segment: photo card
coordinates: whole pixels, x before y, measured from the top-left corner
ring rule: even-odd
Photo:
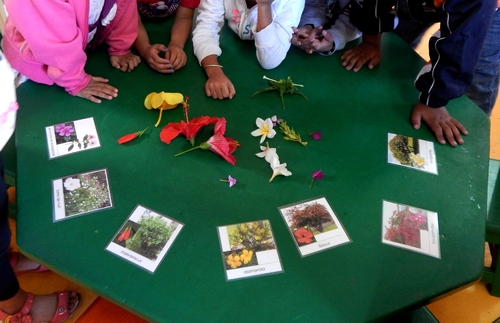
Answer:
[[[107,209],[113,207],[108,177],[107,169],[101,169],[93,171],[71,175],[52,180],[53,202],[53,210],[54,222],[70,218],[76,216]]]
[[[383,200],[383,207],[382,243],[435,257],[440,259],[440,244],[438,220],[438,213],[407,205],[390,202]]]
[[[438,175],[436,156],[433,142],[419,139],[402,135],[399,135],[388,133],[388,163],[407,167]]]
[[[303,257],[351,242],[351,240],[342,224],[329,204],[324,196],[283,206],[278,208],[288,228],[301,256]]]
[[[184,225],[178,221],[149,209],[141,205],[137,205],[107,246],[106,250],[125,260],[134,264],[147,271],[154,273],[157,268],[174,242]]]
[[[271,226],[269,220],[256,221],[236,224],[217,227],[223,262],[227,281],[264,275],[283,272],[282,264],[280,259]]]
[[[62,123],[46,127],[46,134],[49,156],[50,159],[86,150],[100,147],[100,142],[98,137],[94,119],[92,117],[88,118],[72,121]]]

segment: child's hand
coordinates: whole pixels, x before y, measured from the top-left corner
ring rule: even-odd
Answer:
[[[111,55],[110,57],[110,61],[112,66],[121,70],[122,72],[131,71],[137,67],[140,62],[140,57],[129,52],[127,54],[119,56],[115,55]]]
[[[141,54],[149,66],[153,69],[161,73],[165,73],[170,74],[174,72],[174,69],[169,59],[168,58],[170,54],[168,49],[163,45],[159,44],[155,44],[149,46],[146,51]],[[160,55],[161,52],[163,52],[165,58],[162,58]]]
[[[421,121],[423,119],[425,123],[429,126],[434,133],[437,139],[441,144],[445,144],[447,140],[452,146],[456,146],[457,142],[461,144],[464,142],[460,134],[461,133],[466,135],[468,133],[464,126],[462,125],[448,114],[446,107],[434,108],[428,106],[421,103],[419,103],[413,108],[411,121],[415,129],[420,129]]]
[[[208,78],[205,87],[206,95],[215,99],[221,99],[227,98],[232,99],[236,92],[234,87],[230,80],[227,78],[220,68],[216,67],[210,67],[206,70]]]
[[[81,91],[76,94],[76,96],[84,98],[96,103],[101,103],[101,100],[97,97],[104,98],[110,100],[118,95],[118,90],[111,85],[107,84],[108,80],[101,77],[91,77],[91,79],[87,86],[82,89]]]
[[[308,25],[300,27],[296,28],[297,27],[292,27],[293,32],[291,40],[291,44],[300,48],[310,54],[313,52],[310,45],[315,39],[315,35],[317,31],[321,32],[321,26],[314,29],[311,26]]]
[[[183,49],[181,47],[177,46],[169,45],[168,50],[168,57],[167,57],[170,63],[173,68],[172,73],[178,70],[186,65],[187,60],[187,56]]]
[[[332,35],[328,32],[320,29],[319,31],[319,35],[316,35],[316,36],[312,42],[311,41],[310,47],[312,51],[323,52],[327,52],[331,50],[335,46],[334,43],[333,35]],[[315,30],[317,29],[316,27]]]
[[[342,66],[345,66],[347,70],[352,70],[356,73],[364,64],[368,63],[368,68],[372,69],[379,64],[381,57],[380,45],[370,43],[362,42],[362,43],[353,48],[348,50],[341,56],[342,61]]]

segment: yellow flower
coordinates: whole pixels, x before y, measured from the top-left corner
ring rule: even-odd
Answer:
[[[425,159],[419,156],[414,154],[415,153],[411,153],[410,156],[415,166],[420,167],[422,167],[426,164]]]
[[[231,268],[235,269],[243,264],[241,263],[240,259],[240,256],[231,254],[231,255],[228,256],[227,260],[227,264],[231,266]]]
[[[240,257],[244,264],[248,264],[251,260],[253,255],[253,251],[252,250],[248,251],[249,250],[244,249],[241,254]]]
[[[158,126],[161,120],[162,115],[162,111],[172,109],[176,107],[181,103],[182,103],[184,98],[182,94],[178,93],[165,93],[163,91],[159,93],[153,92],[147,95],[144,102],[145,107],[149,110],[154,109],[159,109],[160,113],[159,118],[155,126],[156,127]]]
[[[257,241],[260,241],[262,238],[262,236],[258,235],[257,235],[253,238]]]

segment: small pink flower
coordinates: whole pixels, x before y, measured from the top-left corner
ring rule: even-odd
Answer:
[[[310,186],[311,189],[314,181],[315,180],[320,180],[324,178],[324,174],[321,170],[317,170],[317,171],[312,172],[312,178]]]

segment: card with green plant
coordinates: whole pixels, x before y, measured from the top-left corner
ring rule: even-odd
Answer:
[[[302,257],[306,256],[338,246],[347,243],[351,242],[350,238],[325,197],[320,197],[309,200],[299,202],[280,207],[279,210]]]
[[[183,224],[166,216],[151,210],[141,205],[137,205],[133,211],[113,237],[106,249],[112,253],[152,273],[154,273],[183,227]]]
[[[221,249],[223,264],[227,280],[232,280],[282,272],[283,270],[269,220],[261,220],[224,226],[217,227]]]
[[[53,200],[53,206],[54,222],[70,218],[76,216],[107,209],[113,206],[109,185],[107,169],[101,169],[93,171],[71,175],[52,180]]]

